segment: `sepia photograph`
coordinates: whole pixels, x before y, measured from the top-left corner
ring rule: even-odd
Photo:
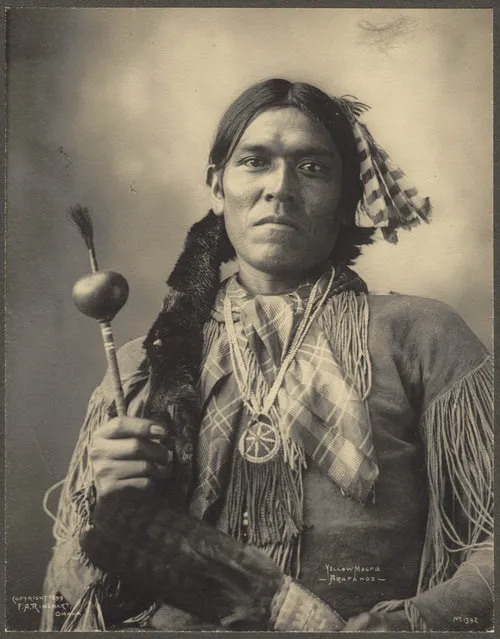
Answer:
[[[493,631],[493,293],[493,9],[479,8],[128,8],[43,7],[6,10],[6,403],[5,476],[6,630],[47,632],[180,631],[371,632]]]

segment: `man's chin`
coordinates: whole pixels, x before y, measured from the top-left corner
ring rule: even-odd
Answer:
[[[311,262],[311,255],[307,256],[294,254],[286,251],[277,249],[272,251],[266,251],[265,255],[253,256],[252,260],[246,260],[253,268],[263,273],[278,276],[290,276],[295,278],[303,274],[305,276],[317,267],[317,264]]]

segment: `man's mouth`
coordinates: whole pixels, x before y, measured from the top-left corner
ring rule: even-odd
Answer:
[[[277,225],[282,226],[289,227],[296,230],[300,230],[298,224],[292,219],[286,216],[278,215],[271,215],[263,218],[259,220],[255,223],[255,226],[268,225]]]

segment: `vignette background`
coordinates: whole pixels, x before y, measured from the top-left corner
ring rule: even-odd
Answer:
[[[391,290],[441,299],[455,308],[488,347],[492,347],[492,10],[475,9],[413,10],[345,9],[15,9],[8,13],[7,346],[7,619],[9,629],[36,629],[40,620],[36,611],[20,612],[12,602],[12,596],[39,594],[52,543],[51,522],[40,507],[45,490],[64,476],[90,393],[104,372],[105,363],[98,326],[75,309],[70,298],[73,282],[89,270],[85,247],[66,217],[67,208],[78,202],[92,208],[100,266],[120,271],[129,279],[130,300],[113,323],[118,345],[145,333],[155,317],[164,294],[164,282],[179,253],[188,227],[208,210],[210,202],[204,183],[207,153],[220,115],[232,99],[251,83],[272,76],[308,81],[335,95],[350,93],[373,107],[364,118],[376,138],[434,205],[433,223],[401,234],[397,248],[379,241],[358,261],[357,270],[375,291]]]

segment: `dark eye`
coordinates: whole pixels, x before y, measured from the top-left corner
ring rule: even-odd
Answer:
[[[327,165],[314,161],[307,161],[300,164],[299,169],[308,174],[315,175],[319,175],[327,173],[329,169]]]
[[[253,157],[246,158],[241,162],[243,165],[251,169],[259,169],[263,168],[267,165],[266,161],[262,158],[261,157],[251,156]]]

